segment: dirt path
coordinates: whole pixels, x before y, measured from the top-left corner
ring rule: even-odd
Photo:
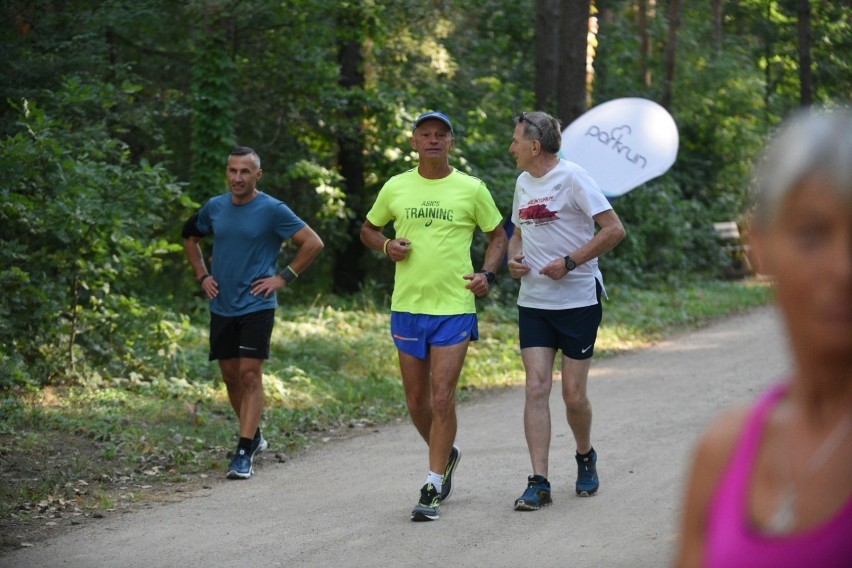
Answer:
[[[182,502],[163,505],[84,526],[48,541],[0,557],[2,567],[142,567],[392,567],[401,566],[522,567],[527,566],[660,567],[669,564],[676,538],[683,479],[695,438],[721,406],[749,400],[788,369],[775,312],[767,308],[721,322],[703,330],[677,337],[645,350],[594,363],[591,371],[590,394],[595,414],[592,440],[599,454],[600,493],[586,500],[572,495],[576,473],[572,444],[557,386],[551,399],[554,425],[550,472],[555,504],[536,513],[513,512],[511,503],[524,489],[529,463],[522,428],[523,389],[514,389],[461,406],[457,442],[463,452],[453,496],[442,508],[439,522],[411,523],[408,514],[425,476],[425,448],[409,424],[384,427],[368,435],[318,446],[284,465],[264,456],[252,480],[219,484]]]

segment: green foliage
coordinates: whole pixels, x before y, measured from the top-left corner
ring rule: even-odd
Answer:
[[[299,302],[305,290],[328,291],[339,261],[358,243],[357,229],[376,192],[389,177],[416,164],[408,142],[413,117],[428,108],[448,112],[457,126],[453,165],[483,179],[508,218],[516,172],[508,151],[514,113],[533,108],[535,25],[533,0],[374,1],[264,0],[252,2],[138,0],[134,2],[4,2],[0,41],[0,119],[3,241],[0,282],[8,292],[0,303],[0,386],[120,379],[132,384],[208,375],[202,356],[174,346],[187,342],[187,320],[205,312],[179,246],[179,227],[189,212],[210,196],[223,192],[226,154],[232,144],[252,145],[261,155],[265,174],[261,188],[285,201],[323,236],[327,247],[295,289],[283,292],[287,302]],[[768,131],[799,102],[795,1],[744,0],[724,5],[724,29],[717,47],[706,5],[685,3],[682,12],[671,110],[680,131],[679,159],[667,175],[614,202],[630,236],[602,260],[608,283],[681,282],[697,276],[716,277],[723,259],[711,228],[714,221],[739,220],[745,207],[750,165]],[[628,95],[660,100],[668,22],[661,6],[649,13],[647,75],[641,72],[635,1],[615,0],[600,5],[592,101],[598,103]],[[852,25],[848,3],[811,0],[815,100],[833,104],[852,98],[849,52]],[[365,250],[357,261],[366,278],[355,286],[378,295],[389,294],[393,266]],[[362,86],[341,76],[343,47],[360,46]],[[344,180],[340,165],[353,157],[341,151],[343,141],[364,162],[364,180]],[[489,309],[513,302],[517,284],[503,277],[495,294],[480,304]],[[486,242],[477,237],[473,257],[480,259]]]
[[[696,201],[683,199],[678,187],[671,180],[661,179],[648,184],[612,202],[627,230],[628,237],[599,261],[607,281],[630,286],[639,286],[661,281],[675,283],[689,279],[688,274],[713,274],[725,260],[712,229],[713,215]]]
[[[234,63],[229,54],[225,35],[220,22],[214,22],[199,34],[193,60],[191,93],[192,123],[192,158],[191,187],[194,195],[200,201],[206,197],[225,191],[224,176],[226,158],[229,150],[237,144],[233,133],[237,101],[235,86],[237,76]]]
[[[162,238],[164,226],[163,210],[179,200],[179,187],[162,167],[130,163],[128,148],[110,134],[106,120],[88,121],[87,116],[108,115],[111,108],[136,91],[132,85],[90,85],[72,77],[67,80],[62,91],[44,97],[46,108],[26,99],[20,106],[20,131],[0,142],[0,170],[5,171],[0,219],[3,246],[0,250],[0,282],[6,293],[0,308],[0,359],[4,360],[0,387],[27,381],[43,385],[55,380],[89,376],[94,372],[110,374],[161,366],[163,360],[150,356],[168,348],[175,335],[165,328],[146,281],[162,273],[164,257],[178,248]]]

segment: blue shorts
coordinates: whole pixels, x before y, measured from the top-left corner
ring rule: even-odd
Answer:
[[[391,311],[391,334],[398,349],[405,353],[421,359],[426,359],[432,346],[449,346],[457,344],[469,339],[473,341],[478,339],[478,322],[476,314],[466,314],[442,316]]]

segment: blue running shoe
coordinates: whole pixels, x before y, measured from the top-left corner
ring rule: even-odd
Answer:
[[[433,484],[427,483],[421,489],[421,496],[411,513],[411,520],[416,522],[431,521],[439,519],[439,508],[441,503],[441,499],[440,495]]]
[[[252,466],[252,454],[244,449],[238,448],[230,462],[227,477],[231,479],[247,479],[251,476],[253,471]]]
[[[575,455],[578,467],[578,474],[575,488],[578,496],[588,497],[594,495],[597,491],[599,487],[599,480],[596,468],[597,455],[593,448],[589,456],[584,458],[579,455]]]
[[[265,439],[261,433],[258,437],[254,438],[252,442],[251,454],[252,460],[255,455],[264,451],[268,448],[268,443]]]
[[[457,466],[460,461],[461,455],[460,450],[457,446],[453,446],[447,464],[444,474],[441,495],[441,501],[444,502],[449,498],[452,493],[453,486],[452,483],[453,475]]]
[[[544,477],[540,475],[533,475],[528,477],[528,486],[522,496],[515,500],[514,509],[520,511],[534,511],[552,503],[551,494],[551,486],[548,480]]]

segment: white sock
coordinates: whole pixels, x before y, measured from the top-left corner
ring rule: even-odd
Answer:
[[[440,493],[442,489],[443,481],[443,474],[439,474],[434,472],[430,470],[427,478],[425,483],[429,483],[433,484],[437,492]]]

